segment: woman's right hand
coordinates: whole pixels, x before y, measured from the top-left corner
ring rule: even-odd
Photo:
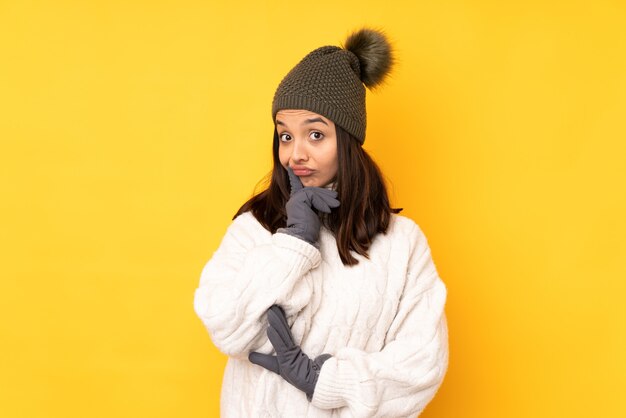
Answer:
[[[291,188],[290,197],[286,204],[287,220],[287,224],[286,228],[279,228],[276,232],[283,232],[297,237],[306,241],[315,246],[319,238],[320,220],[318,216],[313,210],[313,208],[326,213],[330,213],[332,208],[337,208],[340,204],[336,198],[338,192],[321,187],[304,187],[299,177],[293,171],[291,167],[287,168]]]

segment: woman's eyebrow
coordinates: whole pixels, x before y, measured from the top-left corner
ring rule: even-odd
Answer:
[[[322,119],[318,117],[317,118],[305,119],[301,125],[308,124],[316,122],[321,122],[328,126],[328,124]],[[276,124],[279,125],[286,126],[282,121],[278,120],[276,120]]]

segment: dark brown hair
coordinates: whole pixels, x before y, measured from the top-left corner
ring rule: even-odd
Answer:
[[[340,206],[333,209],[329,215],[318,211],[321,223],[332,232],[336,239],[338,252],[344,265],[358,265],[358,260],[349,253],[354,251],[369,259],[367,252],[376,233],[386,233],[392,213],[399,213],[403,208],[391,208],[386,188],[381,171],[377,165],[354,137],[338,125],[335,125],[337,142],[338,170],[335,180]],[[281,164],[279,158],[279,139],[275,126],[273,144],[273,169],[265,178],[265,184],[270,177],[270,184],[264,191],[255,195],[242,205],[232,219],[243,213],[251,210],[256,219],[273,234],[278,228],[286,226],[287,215],[285,205],[290,195],[290,186],[287,172]]]

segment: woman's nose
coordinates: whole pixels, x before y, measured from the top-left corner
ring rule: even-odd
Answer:
[[[296,161],[299,161],[308,159],[307,149],[307,145],[305,140],[295,139],[294,141],[294,145],[292,151],[292,159]]]

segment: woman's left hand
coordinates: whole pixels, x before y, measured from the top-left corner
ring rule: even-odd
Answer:
[[[249,353],[249,360],[253,363],[261,366],[280,375],[289,383],[306,393],[307,399],[311,401],[322,365],[332,355],[324,353],[312,360],[294,343],[292,335],[284,313],[281,307],[274,304],[267,312],[269,325],[267,331],[268,337],[276,352],[276,356],[253,352]]]

